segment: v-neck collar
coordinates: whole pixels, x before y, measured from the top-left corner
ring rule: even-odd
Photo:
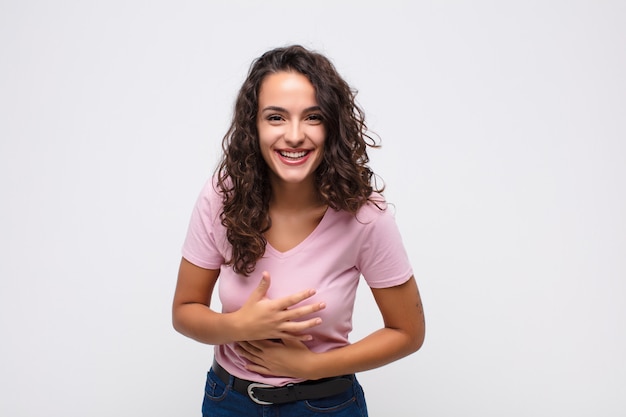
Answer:
[[[266,248],[266,256],[270,254],[275,257],[280,258],[285,258],[291,256],[300,251],[307,246],[312,239],[322,230],[329,216],[329,212],[333,210],[329,207],[327,207],[320,222],[316,225],[312,232],[308,235],[300,242],[289,250],[282,252],[278,250],[271,245],[269,241],[267,241]]]

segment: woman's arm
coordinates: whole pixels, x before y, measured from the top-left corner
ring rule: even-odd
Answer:
[[[315,290],[307,290],[279,299],[271,300],[266,297],[271,281],[268,273],[264,272],[261,281],[241,309],[232,313],[218,313],[210,308],[211,299],[220,271],[201,268],[183,258],[180,264],[172,311],[173,326],[178,332],[200,342],[208,344],[223,344],[241,340],[280,339],[309,340],[311,336],[299,333],[322,322],[317,317],[304,321],[293,321],[305,315],[314,313],[324,308],[323,303],[316,303],[292,309],[288,308],[314,295]]]
[[[241,353],[253,363],[248,369],[264,374],[280,375],[308,379],[317,379],[369,370],[387,364],[417,351],[423,343],[425,332],[425,324],[422,304],[415,280],[412,276],[406,283],[393,287],[372,290],[374,296],[383,318],[384,327],[354,344],[322,353],[316,353],[309,351],[303,343],[295,341],[286,341],[282,344],[267,341],[245,342],[239,343]]]
[[[333,374],[340,375],[363,371],[382,366],[415,352],[422,346],[425,335],[425,324],[424,313],[418,288],[415,280],[412,276],[407,282],[401,285],[388,288],[371,289],[383,319],[384,327],[361,340],[347,347],[343,350],[331,351],[321,355],[318,371],[321,375],[318,378]],[[335,366],[339,363],[340,367]]]

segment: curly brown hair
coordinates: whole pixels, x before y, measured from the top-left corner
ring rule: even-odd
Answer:
[[[367,147],[378,147],[377,143],[368,133],[364,113],[355,101],[356,94],[337,72],[334,66],[325,56],[297,45],[269,50],[253,62],[236,99],[232,123],[222,142],[223,156],[216,170],[217,184],[223,196],[223,208],[220,221],[227,231],[227,238],[232,247],[232,256],[227,262],[237,273],[248,275],[253,271],[257,260],[263,256],[267,242],[263,234],[272,226],[269,214],[269,203],[271,192],[268,168],[261,154],[257,130],[258,96],[261,84],[267,75],[283,71],[295,71],[307,77],[315,89],[317,102],[321,110],[326,136],[322,161],[315,173],[315,182],[322,200],[332,209],[348,211],[354,215],[371,198],[372,192],[382,192],[382,188],[377,188],[373,172],[368,166]]]

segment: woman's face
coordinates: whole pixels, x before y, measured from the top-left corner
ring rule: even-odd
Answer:
[[[258,101],[257,128],[262,156],[270,168],[274,180],[292,184],[313,181],[313,174],[322,161],[326,134],[320,108],[316,100],[315,89],[308,79],[300,73],[280,71],[266,76],[260,86]]]

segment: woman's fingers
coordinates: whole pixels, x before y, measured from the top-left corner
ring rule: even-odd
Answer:
[[[238,342],[237,344],[241,350],[242,350],[251,355],[256,355],[262,352],[262,349],[251,342],[244,341],[242,342]]]
[[[271,282],[270,276],[268,272],[264,271],[262,275],[262,278],[258,285],[253,292],[249,298],[254,301],[259,301],[265,298],[270,286]]]
[[[308,334],[299,334],[302,332],[319,325],[322,323],[322,319],[318,317],[311,318],[306,320],[298,320],[302,317],[313,314],[325,308],[326,304],[323,302],[318,302],[294,308],[287,308],[291,306],[307,299],[309,293],[306,291],[295,295],[289,296],[279,300],[281,306],[288,306],[283,308],[282,317],[282,322],[278,330],[283,333],[282,338],[288,338],[293,340],[308,341],[312,340],[312,336]],[[309,290],[311,295],[315,294],[315,290]]]
[[[317,293],[314,289],[308,289],[276,300],[279,310],[285,310],[311,297]]]
[[[327,305],[323,302],[315,303],[299,307],[285,310],[283,314],[285,320],[294,320],[304,316],[312,314],[324,309]]]
[[[321,324],[321,319],[313,317],[315,313],[325,308],[325,303],[306,301],[316,294],[316,290],[310,289],[304,290],[281,298],[273,299],[268,298],[267,294],[271,284],[270,274],[265,270],[257,287],[253,290],[245,304],[236,312],[239,316],[236,321],[240,324],[241,331],[238,340],[255,340],[288,338],[292,340],[308,341],[312,339],[311,335],[306,334],[306,330]]]
[[[310,334],[302,333],[311,328],[318,326],[322,323],[322,318],[314,318],[309,320],[294,322],[286,322],[281,325],[282,339],[287,339],[303,341],[309,341],[313,339],[313,338]]]

